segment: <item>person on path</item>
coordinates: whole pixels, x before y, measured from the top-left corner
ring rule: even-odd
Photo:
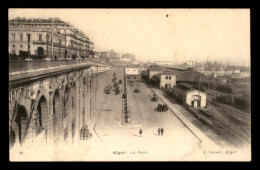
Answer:
[[[160,136],[161,128],[159,128],[158,131],[159,136]]]
[[[164,130],[165,129],[161,128],[161,134],[163,137]]]
[[[142,133],[142,129],[140,129],[139,134],[141,138]]]

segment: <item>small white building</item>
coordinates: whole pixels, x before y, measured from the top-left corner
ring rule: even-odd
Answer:
[[[187,105],[197,108],[195,107],[200,107],[205,108],[206,106],[206,93],[200,91],[196,89],[192,89],[187,91],[186,92],[186,104],[189,104]]]
[[[206,93],[198,90],[192,87],[193,86],[189,84],[182,82],[184,83],[179,83],[179,84],[173,87],[172,91],[173,95],[175,98],[183,103],[195,108],[202,108],[206,107]]]
[[[139,69],[137,68],[125,68],[125,74],[128,75],[139,75]]]

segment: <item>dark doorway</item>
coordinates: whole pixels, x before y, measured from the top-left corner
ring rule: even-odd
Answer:
[[[67,50],[65,50],[65,58],[67,58]]]
[[[38,122],[39,124],[38,125],[37,134],[41,133],[43,129],[44,131],[44,129],[47,130],[48,128],[48,113],[47,104],[46,100],[44,96],[41,96],[41,97],[38,104],[37,110],[39,115]]]
[[[43,48],[42,47],[38,47],[37,52],[38,57],[39,56],[43,56],[44,54]]]
[[[19,142],[21,143],[24,136],[23,135],[26,129],[25,128],[27,127],[23,126],[22,125],[22,124],[26,124],[26,123],[28,120],[28,115],[26,110],[24,106],[20,105],[16,106],[18,107],[17,114],[15,121],[16,122],[18,126],[18,130]]]

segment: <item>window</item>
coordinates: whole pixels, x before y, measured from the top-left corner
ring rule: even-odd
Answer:
[[[12,34],[12,39],[14,43],[15,41],[15,34]]]
[[[170,81],[171,80],[171,76],[169,76]]]
[[[13,48],[15,48],[15,45],[13,45]]]
[[[42,35],[39,35],[39,41],[42,41]]]
[[[20,48],[23,48],[23,45],[20,45]]]
[[[20,37],[20,42],[23,42],[23,34],[21,34]]]
[[[168,76],[166,76],[166,79],[168,79]]]
[[[28,38],[28,42],[30,42],[30,34],[27,34]]]

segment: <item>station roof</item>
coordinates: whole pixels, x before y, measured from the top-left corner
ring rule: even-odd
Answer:
[[[193,86],[187,83],[183,82],[181,83],[180,83],[177,85],[175,86],[178,88],[182,90],[182,91],[186,91],[191,89],[192,87]]]
[[[199,81],[203,82],[204,81],[208,81],[208,78],[203,74],[199,72],[195,71],[187,71],[183,72],[177,76],[176,81]]]
[[[199,91],[200,93],[205,95],[205,93],[204,92],[199,90],[199,89],[192,87],[194,86],[187,83],[183,82],[181,83],[177,84],[179,85],[174,86],[174,88],[178,88],[179,89],[185,93],[191,92],[194,91]]]
[[[161,73],[159,73],[152,76],[154,77],[150,78],[155,81],[160,81]]]
[[[185,67],[179,67],[167,66],[166,68],[177,70],[185,71],[188,70],[193,70],[191,68]]]

